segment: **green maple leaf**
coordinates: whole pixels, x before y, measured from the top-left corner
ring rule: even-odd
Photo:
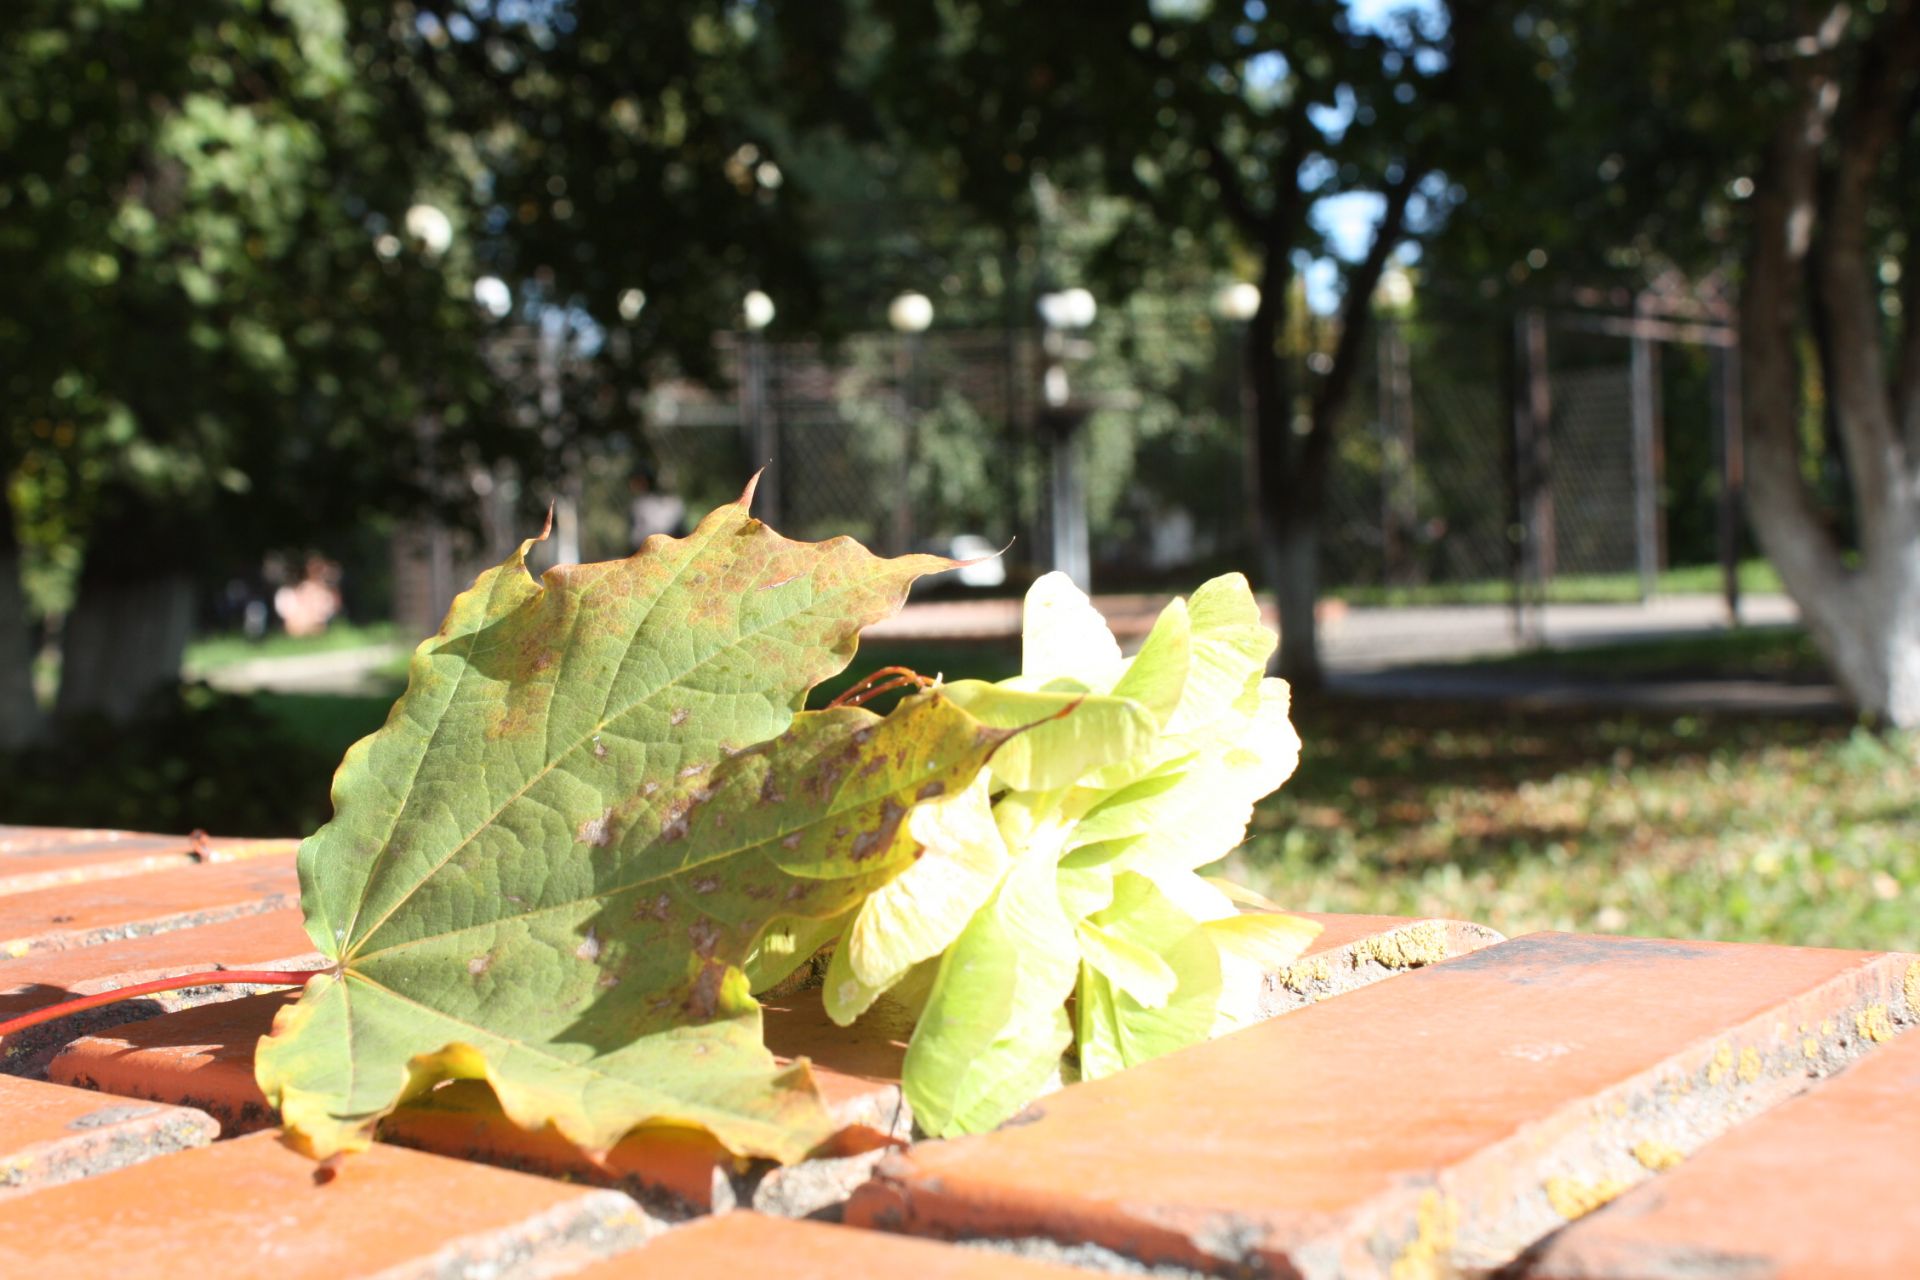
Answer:
[[[441,632],[416,650],[407,690],[380,731],[349,750],[334,783],[335,819],[301,847],[299,865],[308,932],[335,967],[282,1014],[257,1055],[257,1077],[296,1142],[317,1156],[364,1146],[381,1116],[444,1077],[486,1078],[509,1116],[529,1128],[548,1123],[589,1150],[603,1150],[641,1123],[700,1125],[739,1153],[798,1159],[831,1129],[804,1063],[782,1069],[764,1048],[744,966],[769,927],[843,917],[912,862],[917,847],[905,820],[919,802],[967,789],[1012,729],[989,727],[937,693],[910,699],[884,720],[859,709],[799,712],[808,689],[849,661],[861,627],[897,609],[913,578],[951,565],[931,555],[879,560],[851,541],[792,543],[747,515],[745,495],[680,540],[655,538],[626,561],[553,568],[537,583],[524,570],[528,543],[456,601]]]

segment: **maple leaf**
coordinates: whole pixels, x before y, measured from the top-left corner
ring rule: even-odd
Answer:
[[[909,699],[884,720],[858,708],[800,713],[807,690],[850,660],[860,628],[897,609],[914,577],[952,565],[938,556],[878,559],[847,538],[813,545],[784,540],[746,513],[752,486],[739,502],[714,511],[683,541],[657,536],[626,561],[556,567],[536,583],[524,568],[530,541],[456,600],[441,631],[415,651],[407,689],[381,730],[350,749],[334,781],[335,818],[300,848],[299,867],[308,931],[334,967],[282,1013],[257,1054],[257,1077],[295,1142],[317,1157],[365,1146],[382,1115],[446,1077],[486,1078],[516,1124],[554,1127],[592,1152],[645,1122],[701,1126],[739,1153],[798,1159],[832,1127],[804,1063],[782,1069],[765,1049],[743,966],[770,926],[841,918],[912,863],[917,844],[906,820],[920,802],[966,791],[1012,729],[988,726],[936,692]]]

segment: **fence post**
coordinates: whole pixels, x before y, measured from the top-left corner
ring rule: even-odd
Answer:
[[[1640,599],[1643,604],[1656,592],[1658,573],[1658,519],[1656,419],[1657,407],[1654,347],[1647,332],[1644,298],[1636,297],[1630,349],[1630,380],[1629,393],[1634,503],[1634,535]]]
[[[1716,406],[1714,440],[1718,478],[1717,509],[1717,535],[1723,591],[1730,626],[1740,626],[1739,545],[1744,462],[1739,377],[1739,347],[1736,338],[1730,337],[1727,344],[1715,348],[1713,359],[1714,386]]]
[[[1515,561],[1515,639],[1524,646],[1537,646],[1544,641],[1543,615],[1546,581],[1553,571],[1553,498],[1549,481],[1551,460],[1551,391],[1545,314],[1539,308],[1527,308],[1517,316],[1515,336],[1514,450],[1517,550]]]

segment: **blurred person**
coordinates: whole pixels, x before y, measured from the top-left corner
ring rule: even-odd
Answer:
[[[315,555],[307,559],[304,573],[299,581],[279,588],[274,595],[274,609],[286,633],[292,636],[321,635],[342,607],[342,597],[339,589],[340,567],[323,556]]]

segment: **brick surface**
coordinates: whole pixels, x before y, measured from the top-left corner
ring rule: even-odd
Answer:
[[[1920,1270],[1920,1078],[1920,1033],[1907,1035],[1798,1097],[1712,1143],[1671,1171],[1571,1227],[1551,1241],[1528,1275],[1544,1280],[1817,1280],[1840,1275],[1860,1280],[1911,1280]],[[1650,1146],[1641,1153],[1659,1163],[1660,1148]],[[1913,981],[1920,986],[1920,962],[1915,962]]]
[[[1293,913],[1322,924],[1322,931],[1295,965],[1268,977],[1261,1012],[1268,1017],[1370,984],[1381,979],[1472,952],[1504,940],[1503,935],[1485,926],[1451,919],[1420,919],[1374,915]]]
[[[211,862],[237,861],[250,857],[292,853],[299,842],[285,839],[249,839],[164,835],[124,831],[0,826],[0,895]]]
[[[1869,953],[1541,934],[1508,942],[1345,995],[1113,1077],[1057,1092],[993,1135],[926,1144],[889,1156],[847,1207],[848,1222],[938,1236],[1090,1242],[1135,1259],[1212,1270],[1268,1269],[1281,1274],[1415,1277],[1502,1263],[1541,1236],[1651,1173],[1633,1153],[1652,1137],[1684,1154],[1848,1060],[1912,1017],[1901,989],[1910,958]]]
[[[817,993],[807,993],[766,1011],[767,1038],[778,1054],[813,1056],[816,1078],[842,1127],[821,1153],[830,1160],[802,1175],[780,1170],[764,1198],[755,1198],[767,1166],[741,1164],[705,1134],[678,1129],[649,1129],[630,1135],[597,1166],[552,1131],[527,1132],[508,1121],[485,1086],[475,1081],[446,1084],[391,1118],[382,1133],[390,1141],[459,1157],[627,1189],[665,1214],[686,1215],[766,1201],[806,1212],[841,1199],[866,1176],[869,1165],[832,1163],[905,1141],[908,1131],[896,1080],[900,1048],[870,1028],[857,1034],[833,1028],[819,1008]],[[216,1118],[227,1135],[262,1129],[276,1123],[253,1076],[254,1048],[292,992],[275,992],[195,1007],[79,1037],[56,1052],[45,1069],[53,1081],[125,1096],[191,1105]]]
[[[277,992],[193,1007],[79,1038],[55,1056],[46,1068],[49,1081],[118,1095],[192,1106],[215,1118],[226,1136],[261,1130],[278,1122],[254,1080],[253,1061],[256,1041],[270,1030],[274,1013],[295,995]]]
[[[195,866],[0,896],[0,957],[21,957],[35,952],[63,950],[206,924],[297,905],[299,895],[292,856],[281,855],[244,860],[225,865]]]
[[[218,1127],[210,1117],[186,1108],[145,1104],[128,1104],[93,1093],[49,1083],[0,1077],[0,1200],[35,1189],[85,1177],[212,1141]]]
[[[378,1276],[385,1280],[494,1276],[541,1277],[565,1274],[642,1240],[654,1226],[626,1196],[390,1147],[379,1147],[347,1160],[331,1181],[317,1182],[315,1163],[282,1145],[272,1132],[178,1153],[134,1167],[0,1201],[0,1276],[89,1276],[210,1280],[337,1280],[343,1276]]]
[[[910,1277],[914,1280],[1086,1280],[1087,1272],[980,1249],[969,1249],[809,1222],[785,1220],[743,1211],[679,1226],[654,1237],[638,1249],[581,1271],[573,1280],[638,1280],[642,1277],[778,1277],[782,1280],[847,1280],[851,1277]]]
[[[0,1019],[16,1016],[69,999],[152,980],[216,968],[319,968],[321,958],[312,950],[297,910],[284,909],[207,925],[63,951],[36,952],[14,960],[0,960]],[[104,1007],[0,1039],[0,1072],[42,1074],[52,1053],[79,1036],[162,1012],[238,997],[252,988],[209,986],[163,992]]]

